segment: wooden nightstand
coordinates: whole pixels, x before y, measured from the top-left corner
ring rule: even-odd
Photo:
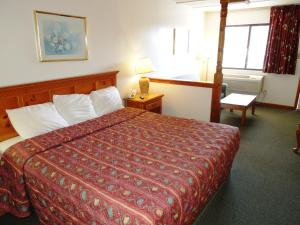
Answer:
[[[130,98],[125,99],[125,105],[128,107],[138,108],[161,114],[162,110],[162,97],[165,95],[161,94],[150,94],[143,99],[141,99],[139,94],[137,94],[135,98],[128,99]]]

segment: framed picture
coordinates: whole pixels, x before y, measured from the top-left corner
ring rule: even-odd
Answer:
[[[88,60],[87,40],[86,19],[87,18],[83,17],[66,15],[54,13],[45,12],[41,11],[34,11],[35,20],[36,26],[37,46],[39,53],[40,61],[45,62],[58,61]]]

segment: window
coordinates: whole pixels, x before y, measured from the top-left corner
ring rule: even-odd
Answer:
[[[266,47],[268,38],[269,28],[269,24],[255,24],[251,25],[226,26],[226,34],[224,51],[223,68],[241,69],[250,70],[262,70],[264,61]]]

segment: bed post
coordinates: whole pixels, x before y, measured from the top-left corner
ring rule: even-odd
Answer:
[[[213,122],[219,123],[220,121],[220,115],[221,109],[220,100],[222,88],[223,78],[222,69],[223,59],[223,55],[225,39],[225,31],[227,20],[228,8],[228,4],[231,3],[245,2],[247,0],[220,0],[221,7],[220,18],[219,38],[218,55],[216,70],[216,72],[214,76],[214,87],[212,92],[212,96],[211,113],[210,121]]]
[[[221,11],[220,15],[221,19],[220,21],[219,36],[218,57],[217,61],[216,72],[214,76],[214,87],[212,93],[211,117],[211,122],[215,122],[219,123],[220,121],[220,99],[223,80],[222,68],[223,58],[223,53],[225,38],[225,30],[227,17],[228,9],[228,0],[220,0],[221,6]]]

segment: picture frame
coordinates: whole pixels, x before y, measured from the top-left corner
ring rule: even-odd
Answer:
[[[35,10],[34,13],[35,22],[37,47],[40,61],[43,62],[71,61],[75,61],[88,60],[87,33],[87,26],[86,17],[74,16],[62,14],[48,12]]]

